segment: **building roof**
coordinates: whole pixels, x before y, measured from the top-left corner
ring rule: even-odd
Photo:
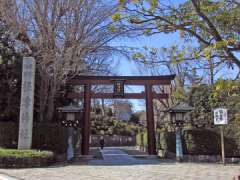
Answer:
[[[168,112],[189,112],[193,110],[195,108],[189,105],[190,104],[183,102],[181,102],[172,107],[168,109]]]
[[[77,112],[79,112],[83,110],[82,108],[78,106],[73,106],[75,105],[71,104],[70,105],[62,107],[57,108],[58,111],[67,113],[68,112],[72,113]]]

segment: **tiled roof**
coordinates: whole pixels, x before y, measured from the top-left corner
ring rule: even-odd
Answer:
[[[168,109],[168,112],[188,112],[193,110],[195,108],[193,107],[188,104],[184,102],[181,102],[172,107]]]

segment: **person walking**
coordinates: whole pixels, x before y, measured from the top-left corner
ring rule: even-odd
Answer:
[[[101,136],[100,141],[99,141],[101,149],[105,148],[104,147],[104,140],[103,136]]]

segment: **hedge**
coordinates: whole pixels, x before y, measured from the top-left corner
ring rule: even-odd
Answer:
[[[195,155],[219,155],[221,152],[220,136],[218,132],[212,130],[204,129],[187,129],[182,132],[182,140],[183,150],[184,154]],[[167,152],[170,152],[175,153],[176,149],[176,144],[175,133],[173,132],[168,132],[164,130],[157,130],[156,136],[157,137],[157,133],[160,133],[159,141],[158,138],[157,139],[157,149],[161,149]],[[238,148],[238,144],[239,142],[234,141],[234,139],[227,137],[225,137],[225,152],[226,156],[232,157],[235,156],[240,156],[240,151]],[[146,131],[142,132],[142,133],[144,137],[143,145],[146,149],[147,147],[147,133]],[[141,147],[141,135],[140,132],[137,136],[137,145]]]
[[[183,140],[184,153],[194,155],[198,154],[207,155],[217,155],[221,153],[221,139],[219,133],[215,131],[207,129],[191,129],[183,131]],[[238,148],[238,143],[240,142],[235,142],[234,139],[228,137],[224,137],[225,143],[225,152],[226,156],[239,156],[240,152]]]
[[[35,123],[33,126],[33,138],[32,143],[33,141],[32,147],[33,149],[48,150],[53,151],[60,154],[65,153],[67,148],[67,129],[57,124],[47,124]],[[18,125],[17,123],[9,122],[0,122],[0,147],[9,148],[17,148],[18,134]]]
[[[0,149],[0,168],[19,168],[38,167],[47,166],[53,164],[56,160],[53,152],[47,151],[27,150],[6,149],[1,148]]]

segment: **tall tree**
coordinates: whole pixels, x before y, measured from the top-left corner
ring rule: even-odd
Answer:
[[[39,106],[38,110],[40,115],[40,121],[52,119],[54,109],[55,97],[59,89],[60,85],[73,76],[85,73],[96,73],[109,71],[106,61],[108,57],[115,49],[108,45],[110,41],[123,33],[121,30],[116,31],[112,31],[110,17],[116,11],[116,6],[111,3],[104,3],[104,1],[88,0],[76,0],[72,1],[58,0],[2,0],[0,3],[0,16],[8,25],[9,29],[16,38],[22,43],[22,47],[29,53],[27,54],[35,57],[37,61],[37,69],[40,76],[38,83],[37,94],[39,101]]]
[[[19,110],[20,101],[21,77],[21,55],[15,48],[15,41],[9,32],[6,25],[3,21],[0,20],[0,83],[0,120],[12,120],[17,119],[18,114]]]

